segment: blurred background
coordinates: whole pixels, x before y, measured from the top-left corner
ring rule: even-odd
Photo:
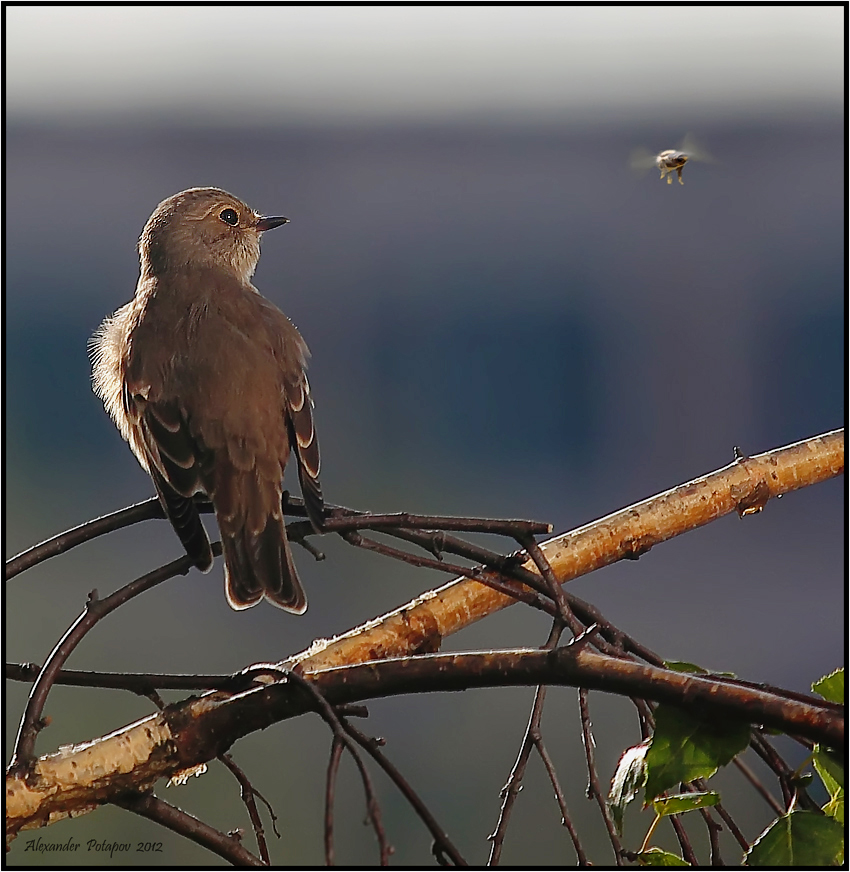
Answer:
[[[752,455],[842,426],[845,415],[843,7],[837,6],[478,7],[7,7],[6,14],[5,484],[7,557],[63,530],[152,495],[152,487],[91,392],[87,341],[101,321],[134,294],[139,230],[160,199],[193,185],[217,185],[291,224],[266,236],[255,284],[296,323],[313,351],[311,374],[328,500],[363,509],[540,519],[562,532],[732,462],[734,444]],[[570,585],[622,628],[662,655],[803,691],[843,661],[843,480],[834,480],[771,502],[758,517],[728,517]],[[393,608],[447,579],[326,541],[324,563],[295,550],[311,609],[298,619],[265,605],[237,614],[224,603],[221,566],[158,587],[101,623],[70,659],[69,669],[229,673],[258,660],[277,660]],[[472,864],[484,863],[506,780],[525,728],[532,689],[397,698],[373,703],[365,729],[388,739],[388,751]],[[96,587],[102,596],[181,553],[167,522],[157,520],[88,544],[16,578],[6,589],[6,657],[41,663]],[[271,855],[277,864],[321,864],[323,791],[330,735],[307,716],[241,741],[232,752],[280,817]],[[554,689],[542,725],[591,860],[611,863],[599,814],[588,800],[575,690]],[[151,712],[151,702],[118,692],[55,688],[46,707],[53,724],[39,737],[38,753],[105,734]],[[538,762],[533,759],[502,857],[505,864],[572,864],[575,858]],[[133,863],[216,864],[208,852],[116,808],[30,834],[48,840],[162,840],[165,853],[132,857]],[[158,794],[223,830],[250,828],[234,780],[213,765],[204,777]],[[541,644],[548,622],[516,606],[445,641],[444,651]],[[377,855],[353,767],[345,761],[337,804],[338,863],[375,863]],[[629,704],[592,694],[600,776],[607,785],[622,749],[640,739]],[[383,777],[375,774],[396,864],[432,863],[427,834]],[[714,160],[687,164],[682,187],[630,168],[632,153],[677,148],[690,134]],[[751,840],[770,821],[770,812],[735,774],[721,775],[721,791]],[[6,758],[29,688],[7,682]],[[53,856],[25,852],[26,833],[13,843],[9,863],[48,863]],[[650,819],[628,816],[625,842],[636,848]],[[108,855],[82,851],[58,864],[115,864]]]

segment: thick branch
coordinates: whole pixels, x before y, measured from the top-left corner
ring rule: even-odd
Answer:
[[[786,695],[728,682],[721,676],[688,674],[614,657],[593,651],[583,640],[551,651],[529,649],[448,655],[429,655],[380,661],[324,671],[312,674],[323,694],[335,702],[347,702],[408,692],[463,690],[473,687],[544,684],[582,687],[686,707],[701,714],[725,716],[807,737],[835,748],[844,747],[844,707],[813,697],[803,702],[800,694]]]
[[[844,430],[838,430],[754,457],[738,459],[726,467],[542,543],[540,547],[561,584],[625,558],[635,559],[657,544],[735,511],[742,515],[755,513],[768,499],[843,473],[844,467]],[[458,578],[383,616],[332,640],[322,640],[287,661],[310,671],[438,648],[441,639],[517,601],[469,578]],[[523,567],[536,572],[534,562],[529,559]]]
[[[411,692],[463,690],[472,687],[543,684],[570,685],[651,699],[732,717],[802,735],[837,748],[844,745],[843,707],[815,700],[809,703],[750,688],[725,684],[721,678],[681,673],[589,651],[585,640],[551,651],[532,649],[471,654],[408,657],[328,670],[304,675],[331,705]],[[97,741],[68,748],[35,761],[25,777],[7,777],[7,836],[73,814],[78,814],[115,799],[128,790],[147,790],[158,780],[201,765],[225,752],[238,738],[314,708],[314,700],[291,682],[275,682],[232,695],[219,692],[181,702]],[[269,667],[268,676],[279,679],[279,668]]]

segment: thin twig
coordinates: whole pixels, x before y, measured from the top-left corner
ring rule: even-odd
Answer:
[[[608,805],[600,785],[595,763],[595,743],[592,732],[592,724],[589,712],[588,699],[588,691],[583,688],[579,688],[579,702],[582,733],[588,772],[587,796],[595,800],[601,811],[615,856],[615,863],[619,866],[623,865],[622,847],[613,822]]]
[[[87,541],[141,521],[166,517],[158,499],[154,497],[87,522],[29,548],[7,561],[5,567],[5,578],[7,582],[20,573],[52,557],[57,556]]]
[[[379,845],[380,861],[381,866],[388,865],[390,856],[393,850],[387,839],[382,823],[380,810],[370,776],[361,758],[354,740],[348,735],[333,708],[312,683],[293,671],[281,671],[281,675],[307,692],[315,704],[315,709],[332,730],[334,737],[343,743],[354,761],[360,774],[366,796],[367,812]]]
[[[324,836],[326,866],[335,866],[335,856],[333,835],[334,825],[334,812],[335,790],[342,753],[344,748],[344,744],[340,737],[334,734],[332,741],[331,751],[328,763],[326,778],[325,817]]]
[[[166,690],[194,690],[231,689],[235,678],[232,674],[198,674],[120,673],[62,669],[58,672],[54,681],[54,685],[89,687],[126,690],[147,697],[153,689]],[[4,677],[8,680],[12,680],[31,683],[37,679],[42,669],[38,664],[28,663],[22,664],[6,663],[4,667]]]
[[[733,759],[733,763],[763,798],[777,816],[781,816],[785,814],[785,810],[783,808],[772,795],[753,771],[745,762],[740,759],[740,754]]]
[[[552,529],[550,524],[535,521],[461,517],[432,515],[422,515],[405,512],[389,514],[356,513],[326,517],[323,524],[323,531],[328,532],[348,531],[366,528],[377,529],[398,527],[420,529],[438,529],[464,532],[491,533],[512,536],[523,533],[538,534],[550,533]]]
[[[631,701],[635,706],[638,716],[640,731],[642,740],[646,740],[652,736],[655,724],[652,706],[644,699],[634,697],[630,697]]]
[[[506,783],[501,791],[503,800],[495,830],[487,837],[491,844],[490,853],[486,866],[492,866],[498,865],[512,809],[521,787],[521,783],[533,748],[533,741],[531,737],[531,732],[533,725],[538,719],[542,710],[546,688],[542,685],[537,685],[528,722],[523,740],[516,760]]]
[[[778,778],[785,802],[786,811],[790,810],[794,803],[795,798],[800,807],[804,809],[817,812],[819,808],[806,791],[796,780],[794,772],[763,734],[757,730],[753,730],[750,746],[774,772]],[[819,700],[817,704],[822,706],[823,700]]]
[[[517,534],[517,541],[525,547],[526,551],[533,560],[546,584],[550,595],[557,604],[559,616],[562,623],[569,628],[574,637],[579,635],[584,631],[585,627],[576,617],[571,610],[562,587],[555,576],[550,564],[531,534]]]
[[[376,740],[367,736],[345,720],[341,720],[343,728],[368,753],[393,781],[417,813],[434,838],[434,856],[450,858],[455,866],[468,866],[466,862],[425,804],[398,770],[381,751]]]
[[[684,826],[678,815],[670,815],[670,822],[675,832],[681,848],[683,858],[691,867],[699,867],[700,865],[692,846]]]
[[[749,848],[749,844],[729,812],[728,812],[719,800],[713,808],[724,822],[732,835],[745,851]],[[688,784],[684,784],[683,788],[688,791],[707,791],[708,787],[705,779],[699,778]]]
[[[257,841],[260,855],[266,865],[270,865],[270,858],[261,819],[255,800],[256,796],[263,801],[271,816],[274,829],[279,838],[275,825],[276,817],[269,802],[254,788],[244,771],[237,765],[230,754],[222,754],[218,758],[234,776],[237,780],[240,786],[241,797],[247,809]]]
[[[539,730],[534,737],[534,744],[549,777],[562,815],[562,823],[567,830],[573,843],[577,856],[577,866],[588,866],[587,857],[580,842],[579,837],[568,811],[564,794],[559,782],[555,768]]]
[[[389,535],[417,544],[434,554],[438,554],[441,550],[477,561],[486,567],[545,594],[547,604],[551,598],[547,584],[536,574],[522,565],[525,561],[522,551],[505,556],[440,531],[430,532],[398,529],[381,531]],[[561,587],[562,591],[570,608],[586,627],[594,623],[599,626],[601,635],[607,644],[600,644],[599,636],[593,644],[605,653],[628,652],[656,666],[664,666],[664,659],[614,625],[594,606]],[[554,615],[554,608],[548,612]]]
[[[466,576],[550,614],[555,613],[555,607],[550,600],[544,599],[539,595],[515,585],[508,580],[503,580],[493,572],[476,567],[465,567],[436,560],[396,549],[366,537],[355,531],[342,534],[342,538],[350,544],[368,550],[420,567],[429,568],[453,574]]]
[[[114,804],[156,822],[210,850],[234,865],[241,866],[262,866],[266,864],[242,846],[238,840],[215,829],[149,793],[144,794],[126,794]]]
[[[350,738],[346,734],[344,741],[359,771],[366,797],[367,812],[379,845],[380,861],[380,866],[388,866],[390,857],[394,851],[388,840],[383,826],[380,808],[370,776],[360,755],[356,753],[356,746],[350,743]]]
[[[502,802],[496,827],[492,834],[488,836],[491,846],[487,866],[494,866],[499,863],[510,817],[526,771],[531,752],[535,745],[535,735],[539,735],[539,728],[546,691],[545,685],[537,685],[526,728],[516,760],[506,783],[501,791]],[[542,650],[550,650],[556,647],[564,626],[556,619]]]
[[[48,657],[31,691],[16,741],[9,772],[22,772],[32,759],[39,724],[47,696],[61,667],[86,634],[104,617],[134,597],[177,575],[185,574],[191,569],[193,564],[187,555],[136,579],[103,600],[99,600],[95,590],[91,593],[85,609],[60,640]],[[220,543],[215,543],[212,553],[220,553]]]
[[[709,839],[710,849],[710,865],[714,867],[721,867],[725,865],[722,858],[720,844],[719,835],[722,830],[722,826],[714,820],[709,809],[704,808],[699,810],[706,824]]]
[[[434,559],[412,554],[364,537],[356,531],[340,533],[341,537],[350,544],[368,549],[419,567],[425,567],[456,574],[479,580],[490,570],[489,578],[495,573],[507,576],[514,576],[503,568],[511,558],[498,555],[492,566],[485,563],[486,569],[479,567],[467,567],[448,563],[441,558]],[[528,572],[526,577],[521,578],[522,583],[540,593],[549,600],[553,598],[547,585],[538,576]],[[402,531],[383,531],[379,531],[410,541],[414,540],[414,536],[400,535]]]

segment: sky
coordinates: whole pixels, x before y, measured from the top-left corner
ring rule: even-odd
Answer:
[[[486,6],[204,6],[7,6],[6,51],[7,111],[9,120],[122,118],[128,115],[171,114],[185,121],[323,123],[541,118],[566,121],[608,113],[646,114],[687,106],[709,114],[716,107],[769,113],[773,105],[795,101],[814,108],[843,99],[843,6]]]

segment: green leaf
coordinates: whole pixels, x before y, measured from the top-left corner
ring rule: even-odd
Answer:
[[[818,744],[814,746],[813,761],[816,769],[831,796],[835,795],[837,790],[845,788],[845,772],[842,758],[835,752]]]
[[[708,670],[698,665],[685,661],[679,661],[672,660],[664,662],[665,667],[677,672],[699,674],[708,674]]]
[[[721,799],[719,793],[709,791],[694,793],[685,793],[670,795],[654,800],[652,804],[654,809],[659,816],[678,814],[698,809],[717,805]]]
[[[760,835],[745,856],[745,864],[751,866],[766,866],[770,867],[785,866],[803,867],[837,865],[842,861],[844,847],[843,827],[833,819],[816,812],[798,810],[777,819]]]
[[[679,661],[672,660],[663,662],[667,668],[677,672],[704,675],[715,675],[728,677],[732,678],[736,677],[734,673],[728,672],[715,672],[704,668],[696,664],[686,661]]]
[[[659,705],[655,712],[656,727],[646,758],[647,775],[646,786],[647,802],[652,800],[666,790],[683,782],[688,782],[701,777],[709,777],[747,747],[750,739],[750,727],[747,723],[733,720],[699,719],[688,713],[668,705]]]
[[[842,789],[838,794],[827,802],[822,808],[824,814],[834,819],[843,826],[845,821],[845,803],[844,790]]]
[[[812,690],[820,695],[825,699],[831,702],[842,704],[845,702],[845,693],[844,672],[844,668],[839,668],[832,673],[820,679],[812,684]]]
[[[637,854],[637,859],[640,866],[673,866],[680,867],[684,866],[689,867],[689,864],[682,858],[674,854],[662,850],[658,848],[651,848],[646,851],[641,852]]]
[[[626,805],[633,800],[638,791],[644,786],[646,776],[645,758],[649,745],[645,742],[627,749],[623,752],[613,779],[608,799],[608,803],[617,832],[622,835],[623,819]]]
[[[835,752],[816,744],[813,751],[813,764],[830,796],[830,800],[821,808],[825,814],[843,824],[845,820],[845,775],[843,763]]]

